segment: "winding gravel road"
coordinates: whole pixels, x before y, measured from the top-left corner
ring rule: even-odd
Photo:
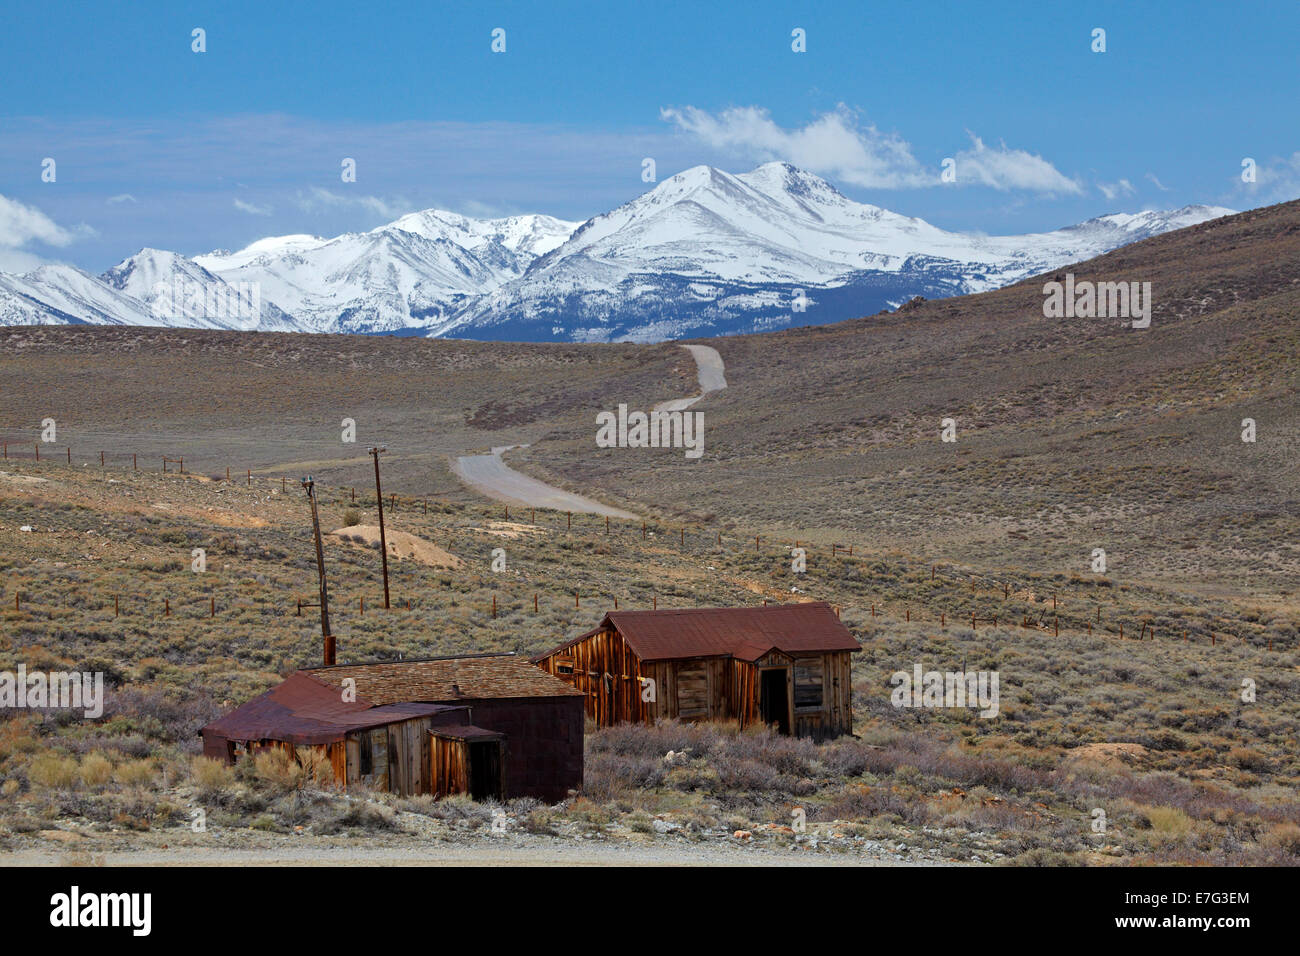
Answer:
[[[489,454],[460,456],[453,462],[453,471],[462,482],[485,496],[516,506],[552,509],[577,513],[588,513],[632,520],[638,515],[550,485],[510,468],[502,458],[503,453],[526,445],[494,447]],[[700,345],[684,345],[696,362],[700,394],[692,397],[669,400],[655,405],[655,411],[681,411],[696,403],[706,394],[726,387],[723,359],[714,347]]]

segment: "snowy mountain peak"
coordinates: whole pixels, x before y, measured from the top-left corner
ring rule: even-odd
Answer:
[[[144,248],[97,278],[66,266],[47,266],[23,276],[0,275],[0,323],[80,322],[365,333],[419,330],[426,334],[524,340],[657,340],[688,335],[717,335],[834,321],[891,307],[918,294],[933,298],[989,290],[1039,272],[1091,258],[1118,246],[1231,213],[1213,205],[1109,214],[1051,232],[1018,236],[987,236],[949,232],[917,219],[849,199],[824,179],[785,162],[771,162],[737,175],[704,164],[678,172],[629,202],[580,224],[538,214],[479,219],[440,209],[422,209],[371,231],[326,238],[301,234],[263,238],[235,252],[216,251],[191,259],[163,250]]]

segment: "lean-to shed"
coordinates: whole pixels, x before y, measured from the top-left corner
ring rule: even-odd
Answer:
[[[583,706],[580,692],[513,654],[472,656],[329,666],[299,671],[271,690],[202,729],[206,755],[233,761],[237,754],[275,746],[293,751],[302,746],[324,746],[339,783],[358,784],[404,794],[471,793],[475,798],[530,796],[553,802],[581,787],[583,768]]]

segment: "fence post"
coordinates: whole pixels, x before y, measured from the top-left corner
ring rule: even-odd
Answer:
[[[68,446],[66,450],[67,454],[67,461],[69,465],[71,463],[70,450],[70,446]]]
[[[170,613],[170,605],[169,598],[165,598],[165,606],[164,615],[169,617]]]
[[[210,597],[210,616],[215,618],[215,597]]]
[[[491,617],[495,620],[497,613],[497,605],[495,592],[492,596]]]
[[[538,611],[538,596],[535,592],[534,597],[534,612],[537,613]]]
[[[119,616],[119,598],[116,594],[114,597],[114,614],[115,618]]]

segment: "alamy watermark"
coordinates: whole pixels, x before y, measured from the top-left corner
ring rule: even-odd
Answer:
[[[19,664],[16,672],[0,670],[0,709],[61,709],[82,710],[85,719],[96,719],[103,715],[103,684],[104,676],[102,672],[38,672],[28,673],[24,664]]]
[[[173,280],[155,283],[152,289],[151,311],[156,318],[181,318],[215,320],[257,320],[261,314],[260,283],[248,281],[218,284],[190,281],[179,277]]]
[[[685,458],[698,459],[703,455],[704,412],[674,411],[628,412],[627,404],[619,404],[617,413],[609,411],[599,412],[596,417],[597,430],[596,445],[600,448],[685,448]]]
[[[1115,317],[1132,319],[1130,327],[1136,329],[1149,328],[1151,320],[1152,295],[1150,282],[1095,282],[1088,280],[1075,281],[1073,273],[1066,273],[1064,282],[1050,281],[1043,285],[1044,302],[1043,312],[1044,318],[1098,318]]]
[[[954,708],[979,707],[979,717],[992,718],[999,714],[999,671],[962,671],[954,672],[924,671],[920,663],[914,665],[912,672],[898,671],[891,675],[890,684],[895,688],[891,693],[891,702],[895,708]]]

